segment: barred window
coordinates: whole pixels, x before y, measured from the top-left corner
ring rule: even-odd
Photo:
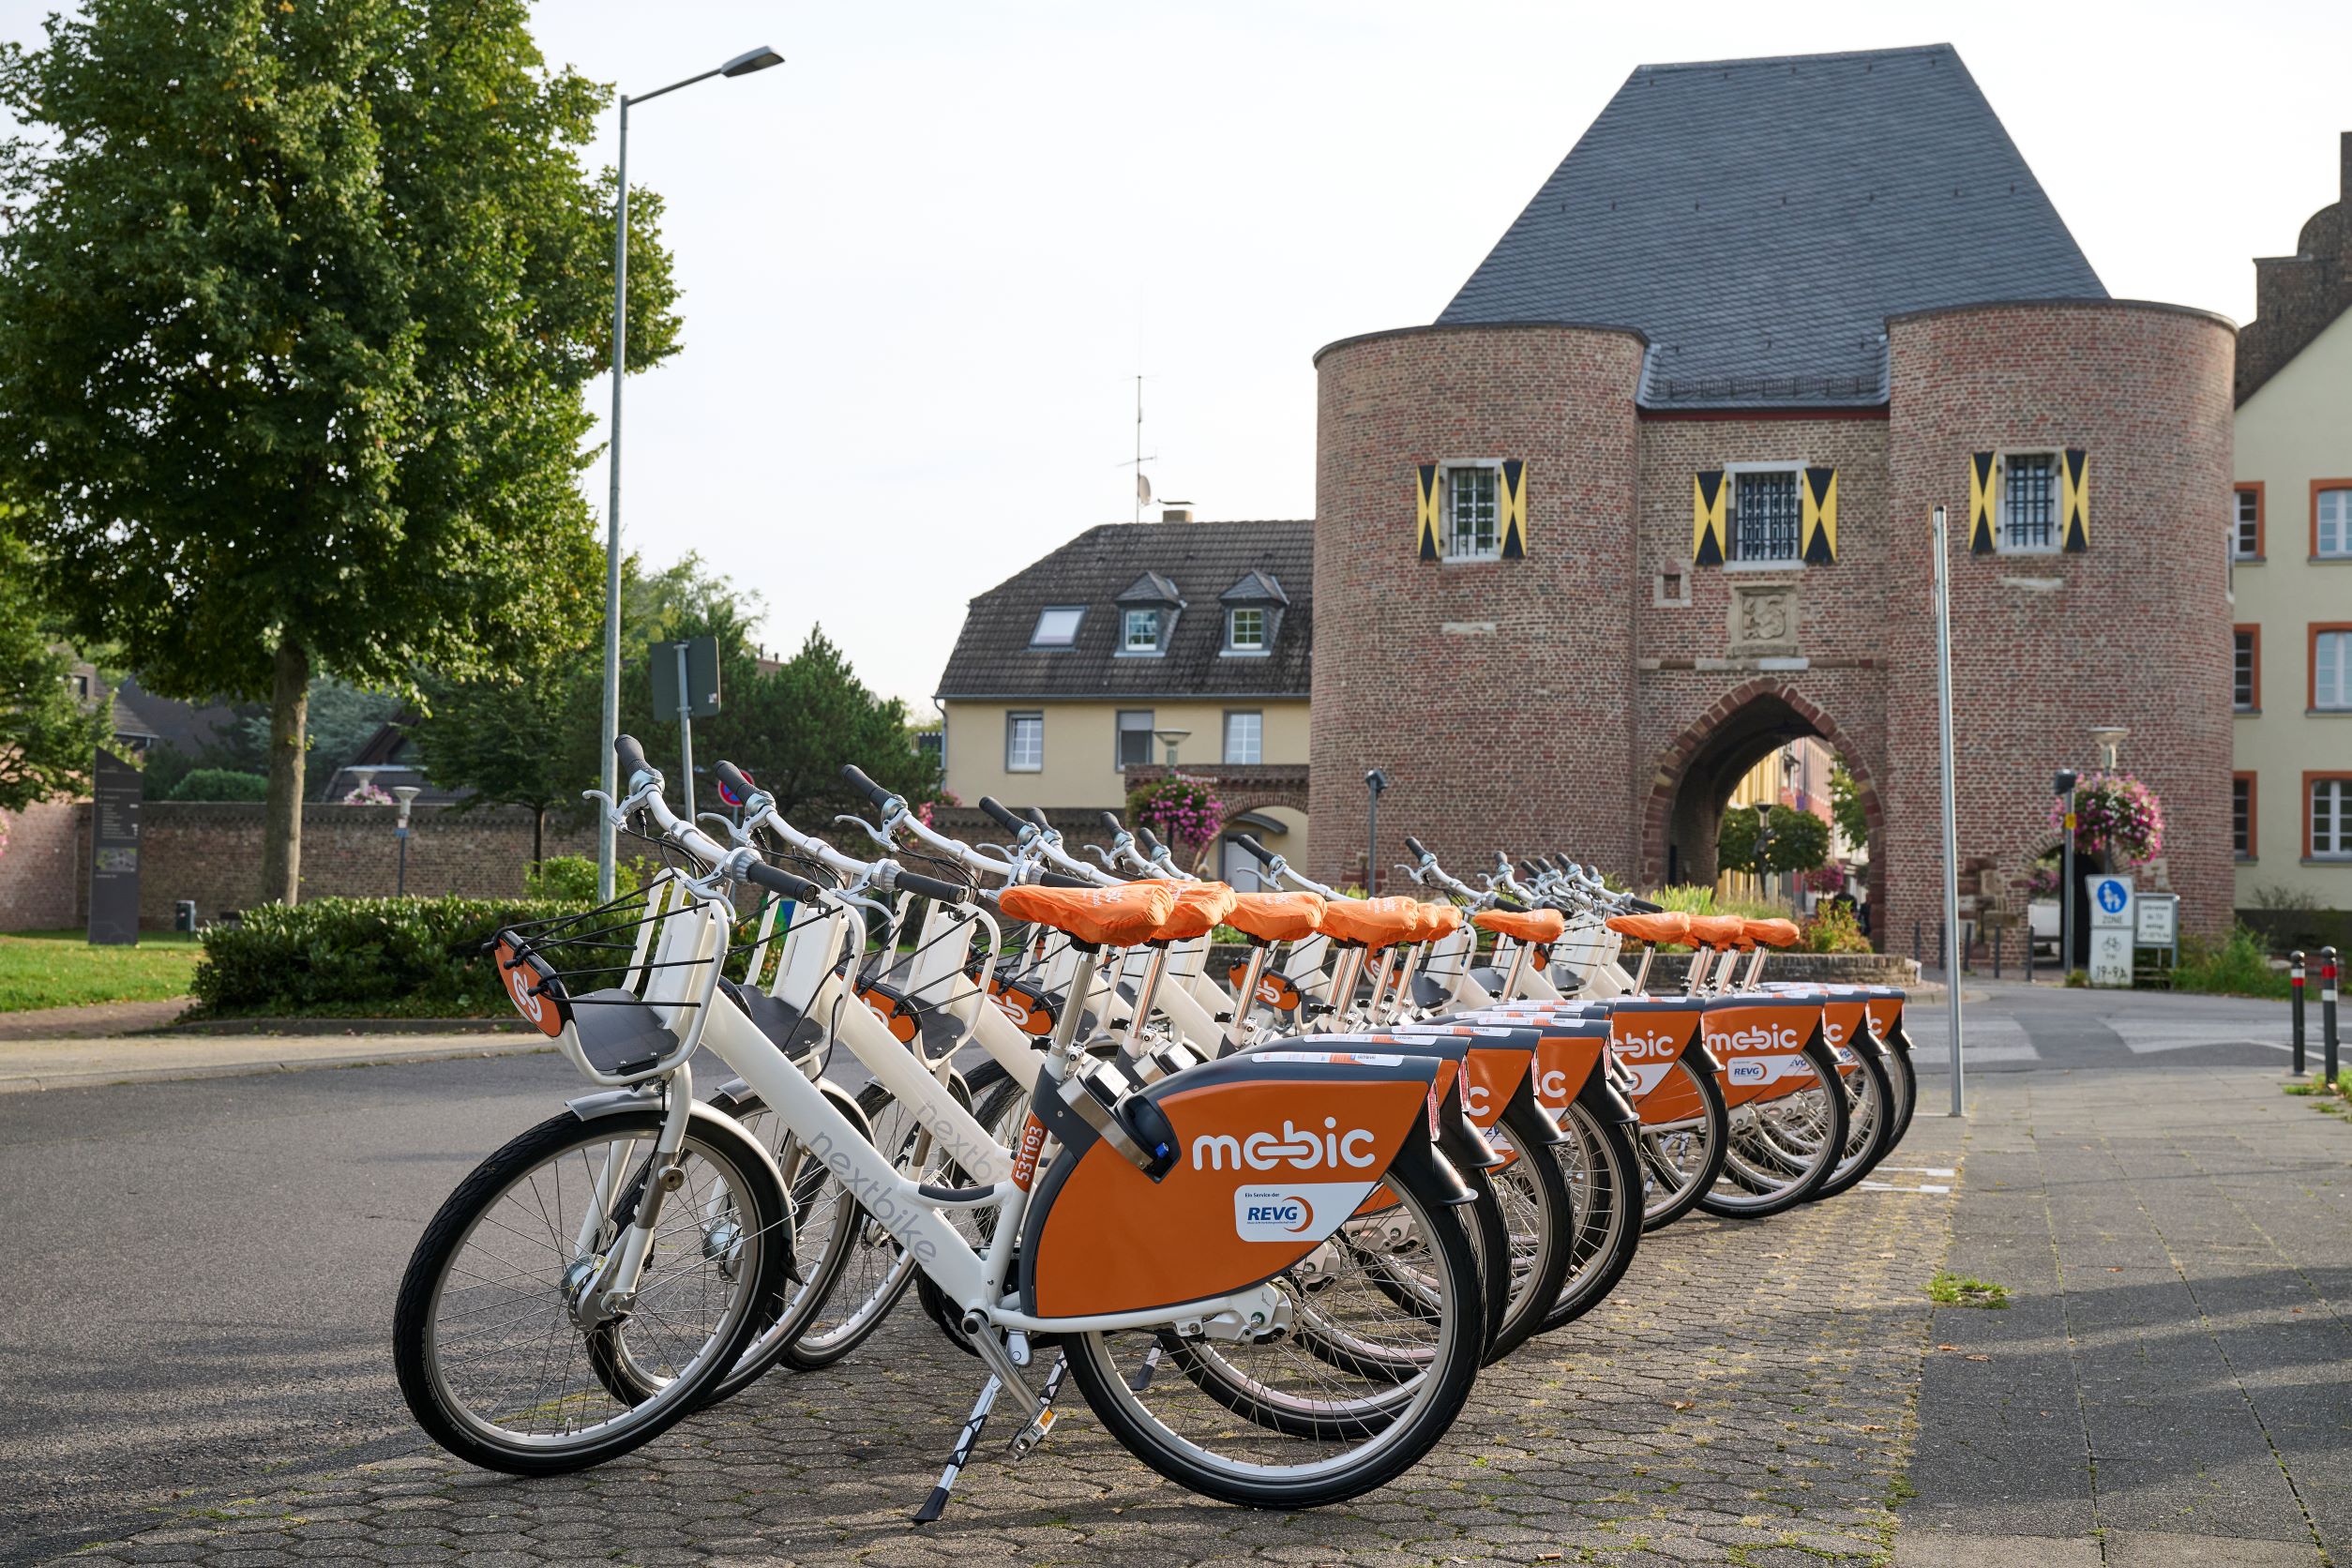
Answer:
[[[2238,858],[2251,858],[2254,852],[2254,780],[2252,776],[2242,774],[2233,776],[2231,807],[2233,852]]]
[[[1499,559],[1498,502],[1498,471],[1490,466],[1462,466],[1446,470],[1446,557],[1456,560]]]
[[[2253,711],[2256,706],[2256,634],[2250,627],[2234,630],[2233,706],[2239,711]]]
[[[2012,550],[2041,550],[2054,548],[2057,542],[2058,486],[2058,461],[2054,453],[2011,454],[2004,459],[2001,506],[2004,548]]]
[[[1799,555],[1800,531],[1799,476],[1794,468],[1737,474],[1733,490],[1730,535],[1731,561],[1796,561]]]
[[[2259,559],[2262,553],[2261,522],[2261,492],[2252,488],[2240,488],[2235,490],[2232,540],[2232,554],[2235,559],[2244,560]]]

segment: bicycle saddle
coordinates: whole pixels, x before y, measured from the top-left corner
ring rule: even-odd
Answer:
[[[1491,909],[1479,912],[1473,918],[1473,924],[1480,929],[1535,945],[1543,945],[1557,942],[1565,930],[1565,918],[1560,911],[1552,909],[1534,909],[1513,911]]]
[[[1376,950],[1405,941],[1418,940],[1420,920],[1417,902],[1398,896],[1369,899],[1326,899],[1321,927],[1323,932],[1338,942],[1353,943]]]
[[[1786,919],[1773,918],[1770,919],[1750,919],[1743,921],[1746,942],[1774,948],[1788,948],[1801,940],[1801,931],[1794,922]]]
[[[1688,941],[1717,950],[1744,945],[1746,940],[1746,921],[1735,915],[1691,915],[1687,921]]]
[[[1083,943],[1126,947],[1153,940],[1174,912],[1177,897],[1171,884],[1159,882],[1141,882],[1108,887],[1071,888],[1022,885],[1006,887],[998,895],[999,908],[1011,918],[1060,929]]]
[[[1607,928],[1623,936],[1653,945],[1667,945],[1687,942],[1691,936],[1691,918],[1685,912],[1662,912],[1651,913],[1630,913],[1610,915],[1604,921]]]
[[[1304,892],[1258,893],[1236,893],[1232,909],[1226,914],[1226,923],[1260,942],[1297,942],[1320,930],[1326,901],[1320,895]]]

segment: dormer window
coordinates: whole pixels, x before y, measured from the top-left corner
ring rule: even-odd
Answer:
[[[1270,652],[1278,630],[1280,614],[1289,600],[1276,578],[1262,570],[1249,570],[1219,596],[1225,611],[1225,639],[1220,653],[1226,656],[1264,656]]]
[[[1073,648],[1084,612],[1083,607],[1047,607],[1040,611],[1030,643],[1031,648],[1046,650]]]
[[[1146,571],[1114,599],[1121,617],[1120,656],[1158,657],[1165,653],[1184,603],[1175,584],[1162,574]]]

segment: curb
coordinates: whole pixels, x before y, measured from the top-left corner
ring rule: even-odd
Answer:
[[[273,1017],[234,1018],[169,1024],[128,1032],[140,1037],[224,1035],[369,1035],[535,1033],[524,1019],[484,1018],[438,1018],[313,1017]]]
[[[151,1067],[124,1066],[83,1072],[0,1078],[0,1097],[17,1093],[298,1072],[318,1069],[384,1066],[527,1054],[552,1054],[557,1048],[528,1039],[485,1046],[388,1055],[362,1050],[349,1054],[282,1061],[265,1060]]]

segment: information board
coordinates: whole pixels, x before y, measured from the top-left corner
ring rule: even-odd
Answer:
[[[2134,890],[2130,877],[2104,874],[2089,879],[2089,956],[2088,978],[2091,987],[2128,988],[2133,985],[2133,917]]]
[[[97,751],[95,766],[88,940],[92,944],[136,944],[140,900],[140,815],[143,778],[138,768],[102,748]]]
[[[2137,946],[2152,948],[2172,948],[2178,942],[2178,895],[2164,894],[2137,896],[2134,900],[2135,942]]]

